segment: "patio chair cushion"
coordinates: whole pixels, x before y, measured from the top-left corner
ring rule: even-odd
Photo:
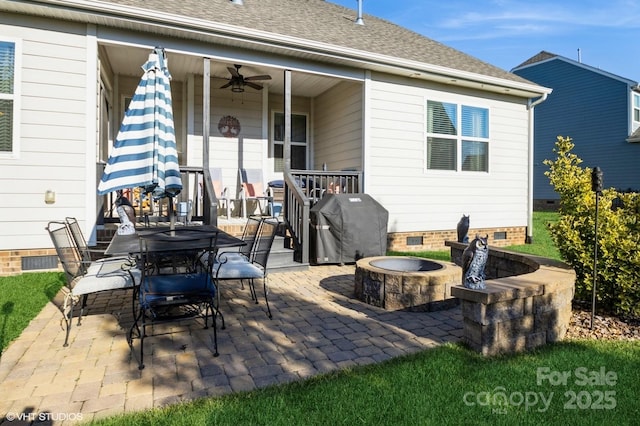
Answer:
[[[77,296],[103,291],[131,288],[133,288],[136,281],[139,282],[141,273],[139,269],[135,268],[129,269],[127,264],[120,260],[112,261],[105,260],[101,262],[95,263],[89,266],[86,274],[77,278],[72,285],[72,293]]]
[[[236,260],[224,263],[215,263],[213,266],[214,276],[218,279],[226,280],[231,279],[256,279],[263,278],[265,274],[263,270],[260,266],[245,260]]]
[[[248,261],[247,255],[243,253],[233,251],[235,252],[223,252],[219,253],[213,266],[216,267],[220,264],[223,264],[229,262],[239,262],[237,261],[243,262]]]
[[[190,274],[156,275],[147,276],[143,281],[140,293],[140,304],[146,309],[152,306],[163,305],[193,303],[215,297],[216,289],[208,273],[192,273]]]

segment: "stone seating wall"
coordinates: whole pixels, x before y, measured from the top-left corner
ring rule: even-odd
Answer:
[[[487,356],[524,351],[560,340],[565,336],[571,317],[571,310],[575,281],[575,272],[564,263],[545,258],[489,247],[489,256],[485,270],[487,275],[486,290],[472,290],[459,285],[451,287],[451,295],[460,299],[464,323],[464,339],[470,348]],[[452,262],[460,266],[463,252],[467,244],[448,241],[444,244],[450,247]]]

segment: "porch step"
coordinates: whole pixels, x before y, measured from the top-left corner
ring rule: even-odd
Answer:
[[[274,240],[267,265],[267,269],[269,273],[278,272],[305,271],[309,269],[309,265],[294,261],[294,250],[288,247],[288,238],[280,235],[277,235]]]

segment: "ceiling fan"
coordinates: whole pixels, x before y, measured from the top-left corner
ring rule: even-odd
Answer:
[[[231,78],[229,78],[227,83],[219,88],[222,89],[230,87],[233,92],[244,92],[244,86],[248,86],[254,89],[258,90],[262,90],[263,86],[259,84],[254,83],[254,81],[268,80],[272,79],[270,75],[261,75],[246,77],[239,73],[241,65],[235,64],[235,68],[227,67],[231,75]]]

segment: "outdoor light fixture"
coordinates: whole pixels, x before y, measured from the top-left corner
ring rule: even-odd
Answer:
[[[232,84],[232,92],[241,93],[239,92],[244,92],[244,88],[242,84],[238,81],[236,81],[234,80]]]
[[[45,193],[44,200],[46,204],[51,204],[55,203],[55,191],[49,189],[45,191]]]

